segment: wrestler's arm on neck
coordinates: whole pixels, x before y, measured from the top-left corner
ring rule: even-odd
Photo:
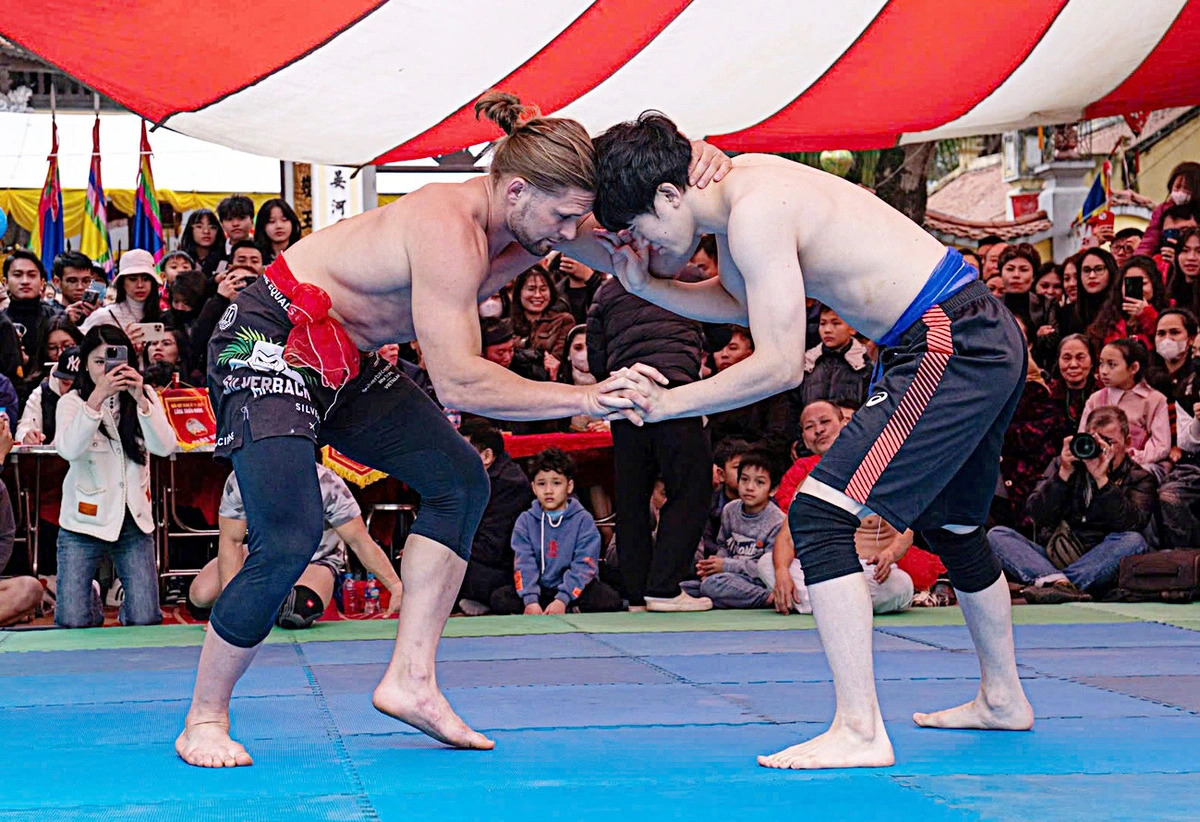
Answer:
[[[674,388],[667,392],[667,416],[676,417],[715,413],[744,406],[794,387],[803,379],[806,309],[803,284],[796,250],[789,234],[778,229],[778,215],[748,207],[731,217],[729,225],[730,261],[743,272],[748,322],[754,341],[754,352],[746,359],[706,379]]]
[[[449,407],[490,417],[515,420],[557,419],[596,411],[587,407],[588,390],[565,384],[527,381],[509,370],[483,358],[476,296],[488,273],[486,238],[471,219],[432,214],[417,218],[409,253],[411,269],[411,305],[414,329],[439,400]]]
[[[644,299],[680,315],[705,322],[743,324],[748,322],[744,303],[728,291],[720,280],[713,278],[697,283],[685,283],[665,277],[652,277],[645,285],[633,292]],[[556,245],[556,249],[594,269],[610,274],[614,273],[613,261],[609,253],[595,237],[594,231],[602,229],[592,216],[588,215],[581,223],[577,236],[573,241]],[[669,259],[656,255],[651,258],[651,270],[660,275],[676,273],[688,261]],[[721,264],[726,265],[723,257]]]

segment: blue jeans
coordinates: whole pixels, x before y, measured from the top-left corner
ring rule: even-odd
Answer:
[[[1135,532],[1117,532],[1109,535],[1069,566],[1061,571],[1078,589],[1083,590],[1110,585],[1117,577],[1121,560],[1125,557],[1147,552],[1147,545],[1143,536]],[[987,535],[990,545],[1000,560],[1005,571],[1023,583],[1032,584],[1036,579],[1061,572],[1046,558],[1046,550],[1009,527],[999,526],[990,530]]]
[[[94,598],[92,582],[100,562],[107,553],[111,557],[124,590],[124,601],[117,616],[123,625],[142,625],[159,624],[162,620],[157,572],[152,536],[141,531],[127,511],[121,531],[116,542],[107,542],[92,536],[60,529],[57,544],[57,579],[55,625],[66,628],[95,627],[103,624],[103,613],[99,601]]]

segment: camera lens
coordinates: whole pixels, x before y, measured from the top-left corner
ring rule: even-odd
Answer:
[[[1095,458],[1100,453],[1100,447],[1098,441],[1093,435],[1086,433],[1079,433],[1072,437],[1069,446],[1070,452],[1075,458],[1083,460]]]

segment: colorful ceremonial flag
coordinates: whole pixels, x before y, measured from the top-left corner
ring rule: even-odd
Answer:
[[[151,251],[157,264],[162,259],[165,250],[163,236],[160,210],[155,190],[150,160],[151,154],[145,122],[143,120],[141,131],[140,158],[140,167],[135,192],[135,206],[131,232],[130,247]]]
[[[82,230],[80,251],[111,274],[113,263],[111,248],[107,227],[106,199],[101,178],[101,160],[99,140],[100,121],[97,115],[93,128],[93,145],[85,208],[85,217]]]
[[[37,219],[33,228],[30,243],[30,249],[39,254],[48,276],[52,266],[54,258],[64,250],[65,242],[63,203],[58,164],[58,139],[56,122],[52,119],[52,149],[48,158],[49,166],[43,189],[39,201]]]
[[[1074,222],[1076,224],[1081,224],[1108,210],[1110,193],[1110,178],[1112,167],[1111,162],[1106,160],[1097,175]]]

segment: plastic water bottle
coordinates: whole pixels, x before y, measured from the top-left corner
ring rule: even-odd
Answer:
[[[372,573],[368,573],[367,577],[365,597],[365,601],[363,605],[363,614],[368,616],[378,614],[380,610],[380,591],[378,583]]]
[[[342,590],[343,606],[343,611],[346,616],[358,615],[362,611],[362,603],[358,600],[356,587],[352,572],[348,572],[344,574]]]

